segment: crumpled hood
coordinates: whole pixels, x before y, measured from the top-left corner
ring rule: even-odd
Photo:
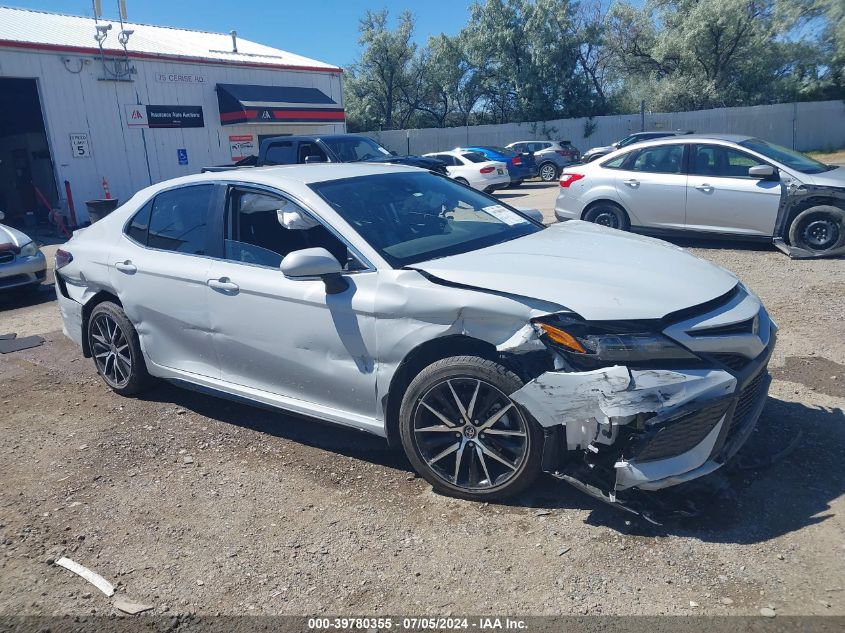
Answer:
[[[475,251],[415,264],[411,267],[449,282],[555,303],[576,313],[589,320],[658,319],[670,313],[710,301],[730,291],[737,283],[737,278],[730,273],[669,243],[580,221],[567,221],[528,236]]]
[[[6,225],[0,224],[0,250],[4,250],[9,249],[18,250],[24,245],[33,240],[31,240],[25,233]]]

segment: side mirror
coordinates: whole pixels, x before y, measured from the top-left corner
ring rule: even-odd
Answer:
[[[321,278],[325,284],[327,294],[336,294],[342,292],[348,288],[348,282],[341,276],[342,268],[338,260],[323,247],[298,250],[288,253],[281,262],[280,268],[285,277],[294,280],[303,280]]]
[[[317,155],[309,155],[305,157],[305,164],[318,163],[322,163],[327,162],[326,159],[321,156]]]
[[[776,171],[774,167],[770,165],[756,165],[748,169],[748,175],[753,178],[770,179],[775,177]]]

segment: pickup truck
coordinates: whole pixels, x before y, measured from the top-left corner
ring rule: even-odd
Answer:
[[[267,138],[261,141],[258,157],[249,157],[231,166],[206,167],[201,171],[209,172],[258,166],[335,162],[377,162],[409,165],[426,169],[448,175],[445,162],[435,159],[417,156],[399,156],[381,146],[371,138],[364,136],[344,134],[310,136],[282,136]]]

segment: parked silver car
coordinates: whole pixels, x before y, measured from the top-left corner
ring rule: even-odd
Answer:
[[[252,401],[373,433],[404,449],[414,468],[440,492],[483,501],[518,493],[544,470],[608,501],[641,511],[637,491],[664,488],[705,475],[720,467],[745,441],[762,409],[769,382],[766,366],[774,345],[776,329],[759,300],[726,271],[666,243],[578,221],[548,226],[492,197],[426,171],[404,166],[340,164],[293,166],[188,176],[149,187],[100,222],[78,232],[56,255],[56,288],[65,330],[114,392],[137,395],[153,376],[214,393]]]
[[[0,291],[10,290],[25,291],[30,291],[38,288],[46,276],[46,259],[36,243],[24,233],[12,227],[0,224]],[[0,211],[0,220],[4,220],[4,214]]]
[[[845,251],[845,168],[824,164],[798,152],[752,137],[733,135],[672,137],[646,142],[613,153],[599,161],[567,169],[561,176],[555,214],[559,220],[582,219],[614,228],[663,235],[681,233],[713,237],[725,236],[773,241],[780,246],[788,239],[787,252],[801,256],[833,255]]]
[[[579,150],[572,145],[570,141],[520,141],[507,145],[506,147],[520,153],[526,152],[533,153],[538,167],[539,177],[545,182],[555,181],[564,167],[580,161],[581,157]]]

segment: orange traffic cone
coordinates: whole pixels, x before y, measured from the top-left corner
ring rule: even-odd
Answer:
[[[111,199],[108,182],[107,181],[105,177],[103,177],[102,184],[105,199]]]

